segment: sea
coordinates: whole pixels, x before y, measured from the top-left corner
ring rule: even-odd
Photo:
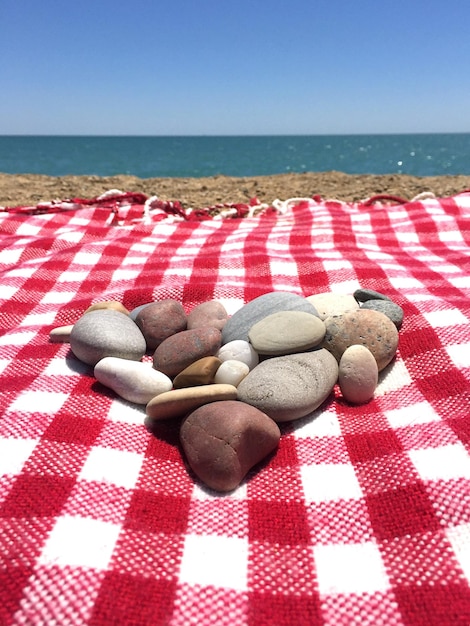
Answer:
[[[76,175],[110,176],[120,174],[134,175],[142,178],[161,177],[200,177],[223,175],[239,177],[288,173],[339,171],[351,174],[406,174],[415,176],[470,175],[470,133],[431,134],[312,135],[238,136],[26,136],[22,135],[0,136],[0,172],[14,174],[41,174],[53,176]]]

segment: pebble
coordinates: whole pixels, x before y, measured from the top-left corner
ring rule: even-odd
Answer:
[[[379,371],[385,368],[392,360],[396,352],[398,344],[398,332],[396,327],[386,315],[377,311],[359,308],[361,309],[325,319],[326,333],[323,346],[332,353],[339,362],[345,350],[352,345],[359,344],[365,345],[372,353],[376,359]]]
[[[137,361],[141,360],[146,351],[146,342],[140,330],[129,316],[113,309],[99,309],[87,313],[78,319],[74,325],[70,335],[70,347],[75,356],[82,361],[93,366],[104,357],[112,356]]]
[[[221,332],[215,328],[209,327],[181,331],[173,335],[164,340],[157,348],[153,356],[153,364],[156,369],[166,374],[167,376],[174,377],[195,361],[206,356],[215,356],[220,348],[221,340]]]
[[[404,310],[398,305],[392,301],[377,299],[366,300],[361,306],[361,309],[366,309],[378,311],[385,315],[394,323],[398,330],[401,328],[404,317]]]
[[[201,304],[192,309],[187,318],[187,329],[191,329],[208,326],[214,327],[220,330],[222,330],[228,319],[228,314],[224,306],[220,302],[213,300]]]
[[[123,359],[114,357],[105,357],[96,364],[94,370],[94,375],[97,380],[104,385],[110,388],[121,397],[130,402],[138,404],[147,404],[151,399],[160,394],[168,391],[172,389],[172,380],[164,374],[153,369],[151,364]]]
[[[92,311],[106,309],[111,309],[129,315],[129,312],[127,308],[123,306],[121,302],[117,301],[105,301],[96,303],[87,308],[84,314],[86,314]]]
[[[230,491],[238,487],[247,473],[251,469],[277,448],[280,438],[280,430],[276,423],[265,414],[257,409],[242,402],[231,401],[209,403],[199,408],[186,417],[180,429],[180,440],[189,465],[198,478],[210,488],[222,492]]]
[[[316,346],[323,340],[326,330],[324,322],[314,315],[301,311],[281,311],[269,315],[258,322],[251,328],[248,334],[250,342],[259,355],[276,356],[290,354],[309,350]]]
[[[187,324],[187,317],[184,309],[181,303],[172,299],[166,299],[158,302],[154,302],[143,307],[137,314],[135,318],[135,322],[140,329],[145,338],[148,350],[154,350],[167,338],[179,332],[186,330]]]
[[[199,359],[187,367],[174,378],[173,385],[175,389],[213,383],[215,375],[222,362],[215,356],[209,356]]]
[[[355,298],[352,295],[327,292],[309,296],[306,298],[316,309],[321,320],[324,320],[328,317],[345,313],[345,312],[358,309],[359,305]]]
[[[148,303],[146,303],[138,306],[133,309],[129,312],[129,316],[135,321],[140,311],[150,304],[152,304],[152,302]]]
[[[65,326],[57,327],[51,330],[49,334],[49,338],[52,343],[69,343],[70,339],[71,332],[74,325],[67,325]]]
[[[242,340],[234,340],[227,343],[220,348],[216,356],[223,362],[229,360],[234,360],[243,362],[248,366],[251,371],[259,362],[259,355],[248,341]]]
[[[238,387],[240,383],[248,374],[250,370],[247,364],[236,360],[228,360],[221,363],[215,375],[214,380],[215,383],[228,384]]]
[[[243,340],[248,341],[248,332],[254,325],[262,319],[275,312],[291,310],[304,311],[313,315],[318,315],[315,307],[303,297],[292,293],[279,291],[280,292],[270,292],[254,299],[243,306],[230,317],[222,330],[222,345],[235,340]]]
[[[238,387],[238,399],[259,409],[278,422],[290,421],[304,416],[310,413],[320,406],[328,397],[337,381],[338,375],[338,363],[332,354],[323,348],[315,351],[271,358],[262,362],[249,373],[241,382]]]
[[[211,384],[195,387],[178,389],[165,392],[157,396],[150,400],[146,407],[146,415],[153,420],[162,420],[183,417],[199,407],[212,402],[237,399],[237,390],[235,386],[224,384]]]
[[[338,381],[343,396],[346,401],[355,404],[362,404],[366,403],[373,397],[378,381],[378,368],[375,358],[368,348],[362,345],[353,345],[345,350],[340,360]]]
[[[377,299],[389,301],[393,301],[387,296],[379,292],[369,289],[364,289],[360,288],[354,292],[353,296],[357,301],[361,303],[373,299]]]

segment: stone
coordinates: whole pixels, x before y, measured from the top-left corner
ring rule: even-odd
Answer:
[[[57,327],[51,330],[49,334],[49,338],[52,343],[70,343],[70,337],[73,325],[67,325],[65,326]]]
[[[140,329],[145,338],[148,350],[154,350],[167,338],[179,332],[186,330],[187,324],[187,317],[184,309],[181,303],[172,299],[166,299],[161,301],[149,304],[141,309],[136,316],[135,322]]]
[[[237,399],[237,390],[235,386],[224,384],[210,384],[196,387],[178,389],[165,392],[157,396],[150,400],[146,407],[146,413],[149,418],[157,421],[184,417],[185,415],[199,407],[212,402]]]
[[[378,370],[377,363],[374,356],[369,349],[362,345],[352,345],[345,350],[340,360],[339,369],[338,382],[343,396],[346,401],[355,404],[365,404],[373,397],[378,381]]]
[[[99,309],[87,313],[78,319],[74,325],[70,335],[70,346],[73,353],[80,360],[94,367],[102,358],[110,356],[137,361],[141,360],[146,351],[146,342],[140,330],[129,316],[113,309]]]
[[[234,340],[222,346],[217,353],[217,357],[223,362],[229,360],[234,360],[243,362],[248,366],[251,371],[259,362],[259,355],[248,341],[242,340]]]
[[[360,308],[356,311],[352,311],[338,316],[333,316],[325,320],[326,332],[323,347],[330,351],[339,362],[345,350],[352,345],[361,344],[367,347],[372,353],[376,359],[379,371],[385,368],[394,358],[398,344],[398,330],[391,320],[385,315],[377,311]]]
[[[188,315],[187,322],[187,326],[188,330],[196,328],[208,326],[217,328],[218,330],[222,330],[228,319],[228,314],[224,306],[219,302],[215,300],[211,300],[201,304],[192,309]]]
[[[309,350],[315,347],[323,340],[326,330],[324,322],[314,315],[301,311],[282,311],[268,315],[258,322],[250,329],[248,334],[250,342],[259,355],[276,356],[295,353]]]
[[[129,311],[121,302],[117,301],[102,301],[104,302],[99,302],[92,305],[83,313],[86,314],[92,311],[100,310],[105,309],[111,309],[129,315]]]
[[[148,303],[142,304],[134,308],[129,312],[129,316],[135,321],[137,317],[137,316],[144,308],[150,304],[152,304],[152,302]]]
[[[228,360],[221,363],[215,374],[214,381],[215,383],[230,384],[238,388],[239,383],[247,376],[250,370],[247,364],[236,360]]]
[[[387,296],[379,292],[375,291],[371,289],[366,289],[360,288],[355,291],[353,295],[356,300],[361,303],[365,302],[372,299],[377,299],[389,301],[393,301]]]
[[[354,296],[346,294],[338,294],[330,292],[326,292],[309,296],[306,298],[316,309],[321,320],[324,320],[328,317],[335,315],[343,314],[345,312],[358,309],[359,305]]]
[[[119,396],[130,402],[138,404],[147,404],[151,399],[160,394],[168,391],[172,389],[172,380],[164,374],[155,370],[149,363],[134,361],[113,357],[105,357],[98,362],[94,368],[94,376],[100,383],[110,388]]]
[[[215,356],[209,356],[199,359],[187,367],[174,378],[173,385],[174,389],[210,384],[214,382],[214,378],[218,369],[222,362]]]
[[[404,319],[404,312],[401,307],[392,301],[380,299],[373,299],[365,301],[361,306],[361,309],[366,309],[378,311],[384,314],[394,323],[398,330],[400,330]]]
[[[275,312],[291,310],[304,311],[318,316],[315,307],[303,297],[289,292],[277,291],[279,292],[270,292],[260,296],[252,300],[243,306],[229,318],[222,331],[222,345],[235,340],[243,340],[248,341],[248,332],[255,324],[265,317]]]
[[[231,491],[238,487],[249,471],[277,448],[280,438],[280,430],[276,423],[265,414],[257,409],[242,402],[232,401],[210,403],[190,413],[184,420],[180,430],[180,441],[189,465],[198,478],[211,489],[223,492]]]
[[[238,387],[238,399],[254,406],[266,414],[277,422],[289,421],[306,416],[320,406],[330,394],[337,381],[338,373],[338,363],[331,353],[324,349],[314,351],[271,358],[262,362],[251,371],[240,383]]]
[[[153,356],[153,362],[154,368],[164,373],[170,377],[174,377],[195,361],[206,356],[215,356],[220,348],[221,340],[221,332],[215,328],[209,327],[181,331],[173,335],[164,340],[156,349]]]

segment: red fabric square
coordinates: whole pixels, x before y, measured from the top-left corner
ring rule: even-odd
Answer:
[[[159,494],[141,490],[135,491],[131,500],[124,524],[127,530],[131,529],[144,532],[152,532],[183,533],[187,526],[190,498],[184,496]]]
[[[306,510],[302,503],[295,501],[274,501],[249,500],[249,537],[251,541],[255,541],[271,543],[278,543],[282,545],[309,544],[310,539]]]
[[[350,457],[352,463],[365,462],[371,461],[377,457],[398,453],[402,452],[402,447],[395,433],[391,429],[382,431],[363,433],[355,435],[351,434],[347,434],[344,438]]]
[[[394,587],[394,593],[404,623],[408,626],[467,626],[470,622],[470,590],[468,585],[451,583],[452,584],[407,584]]]
[[[47,475],[42,476],[26,474],[20,474],[6,498],[0,507],[0,517],[51,517],[59,515],[75,483],[75,478]]]
[[[287,595],[287,596],[276,593],[266,593],[255,591],[250,593],[248,619],[248,626],[291,626],[295,625],[316,626],[323,626],[325,622],[321,614],[319,598],[316,594],[296,596]]]

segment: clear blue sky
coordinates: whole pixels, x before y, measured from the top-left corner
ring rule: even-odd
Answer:
[[[425,132],[470,132],[470,2],[464,0],[165,0],[0,0],[0,134],[147,134],[151,135],[222,134],[301,134]]]

